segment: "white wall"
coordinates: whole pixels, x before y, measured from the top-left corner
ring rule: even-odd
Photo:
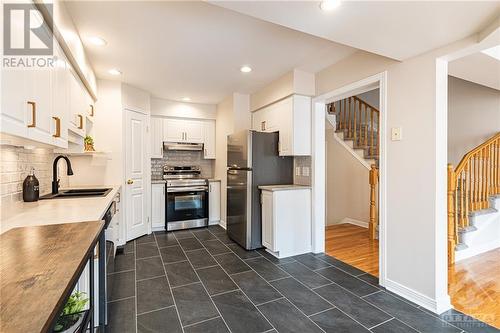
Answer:
[[[85,156],[79,157],[75,156],[71,157],[74,175],[69,178],[70,186],[87,185],[93,185],[110,184],[108,185],[122,184],[124,179],[123,160],[124,156],[123,151],[123,140],[122,136],[123,122],[122,95],[121,83],[116,81],[102,80],[97,80],[97,87],[98,99],[96,104],[95,121],[93,127],[95,147],[97,151],[102,151],[109,152],[109,159]]]
[[[326,179],[327,183],[326,204],[327,217],[326,222],[327,225],[341,223],[343,219],[348,218],[368,223],[369,221],[369,203],[370,195],[368,178],[369,174],[369,170],[364,166],[334,138],[334,131],[331,127],[326,130]]]
[[[475,47],[478,38],[472,37],[422,55],[400,62],[364,52],[358,52],[320,72],[316,78],[316,88],[318,94],[329,92],[383,71],[387,71],[387,133],[384,139],[387,143],[386,154],[386,199],[385,233],[386,237],[385,284],[389,289],[405,296],[433,311],[442,312],[450,307],[447,289],[447,276],[446,175],[446,134],[447,128],[445,107],[446,103],[446,62],[439,58],[462,49]],[[390,141],[390,129],[394,127],[403,128],[403,141]]]
[[[148,114],[150,114],[151,107],[150,100],[150,96],[149,92],[136,88],[126,84],[122,83],[122,88],[121,86],[122,94],[122,108],[137,111]]]
[[[205,119],[216,119],[216,105],[207,104],[189,103],[180,102],[174,101],[158,98],[151,98],[151,115],[186,118]]]
[[[251,129],[251,114],[249,110],[250,106],[250,96],[247,94],[233,93],[233,103],[234,123],[234,127],[233,129],[235,133],[240,130]]]
[[[232,95],[217,105],[216,132],[216,155],[217,157],[215,163],[215,178],[220,179],[221,181],[221,221],[226,221],[227,196],[227,177],[226,173],[227,169],[227,135],[233,133],[234,125],[233,97]]]
[[[466,153],[500,131],[500,91],[457,78],[449,76],[448,85],[448,162],[456,166]]]

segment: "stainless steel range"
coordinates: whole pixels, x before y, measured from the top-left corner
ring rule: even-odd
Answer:
[[[208,183],[206,179],[201,178],[201,171],[199,167],[195,166],[164,166],[163,177],[166,181],[166,231],[168,231],[208,226]]]

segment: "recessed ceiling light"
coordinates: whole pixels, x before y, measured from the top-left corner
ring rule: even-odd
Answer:
[[[240,71],[244,73],[248,73],[252,71],[252,68],[246,65],[245,65],[241,67],[240,70]]]
[[[93,45],[100,46],[105,46],[107,43],[107,41],[100,37],[94,36],[87,38],[89,42],[93,44]]]
[[[341,2],[341,0],[325,0],[320,2],[320,6],[321,10],[326,11],[330,11],[340,6]]]
[[[192,100],[190,99],[192,98],[187,97],[183,97],[182,100],[183,101],[187,102]]]
[[[119,70],[114,68],[112,70],[111,68],[108,72],[109,74],[117,76],[117,75],[121,75],[123,73]]]
[[[497,45],[497,46],[484,50],[481,51],[482,53],[494,58],[500,61],[500,45]]]

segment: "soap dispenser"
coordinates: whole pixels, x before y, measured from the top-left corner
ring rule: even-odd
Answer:
[[[30,173],[25,179],[23,183],[23,201],[26,202],[34,202],[39,200],[39,182],[34,173],[34,168],[32,168]]]

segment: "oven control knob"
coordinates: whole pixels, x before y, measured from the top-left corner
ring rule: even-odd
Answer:
[[[128,179],[127,182],[127,184],[131,185],[132,184],[135,182],[131,179]]]

